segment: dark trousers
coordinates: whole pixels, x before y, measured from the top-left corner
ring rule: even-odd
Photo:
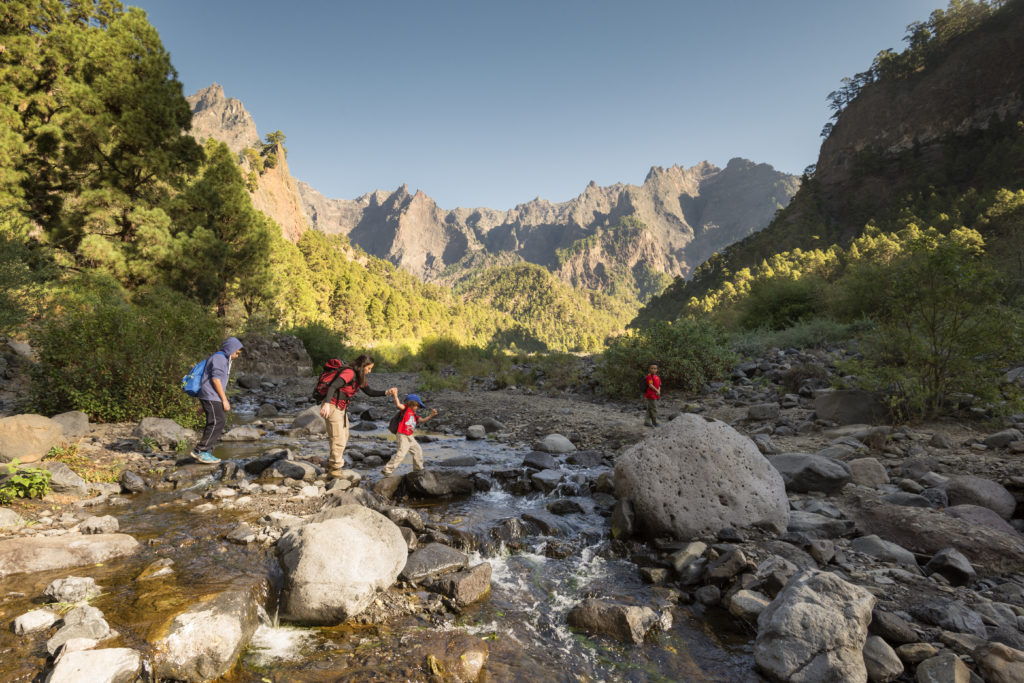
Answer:
[[[645,399],[646,405],[646,417],[647,421],[651,422],[653,426],[658,426],[658,418],[657,399]]]
[[[219,438],[226,425],[226,417],[222,402],[218,401],[204,400],[200,400],[203,409],[206,417],[206,425],[201,438],[197,446],[197,450],[204,451],[210,451]]]

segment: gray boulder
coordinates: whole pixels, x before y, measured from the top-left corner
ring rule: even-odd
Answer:
[[[403,479],[407,492],[414,497],[444,497],[471,494],[475,489],[472,479],[464,475],[451,472],[437,472],[430,470],[423,470],[418,472],[410,472]]]
[[[787,453],[768,457],[769,462],[781,475],[787,491],[800,493],[815,492],[833,493],[838,491],[853,478],[850,468],[846,463],[819,455],[800,453]]]
[[[133,436],[141,440],[150,440],[156,443],[161,449],[174,449],[179,442],[195,443],[197,439],[196,433],[192,430],[184,428],[173,420],[165,418],[146,417],[142,419],[133,432]]]
[[[818,418],[843,425],[858,424],[873,424],[885,419],[887,412],[885,407],[877,395],[862,390],[824,390],[816,392],[813,403],[813,407]]]
[[[121,490],[126,493],[141,493],[149,488],[144,479],[136,473],[130,470],[124,470],[119,477],[119,482],[121,486]]]
[[[81,683],[85,681],[92,683],[131,683],[142,678],[144,674],[144,658],[138,651],[128,648],[108,648],[104,649],[67,652],[58,659],[52,671],[46,679],[46,683]]]
[[[751,420],[774,420],[778,418],[780,414],[780,405],[776,402],[751,405],[748,409],[747,419]]]
[[[46,460],[31,464],[31,468],[43,469],[50,472],[50,487],[55,492],[78,496],[86,496],[89,492],[89,484],[66,464],[62,462],[51,460]]]
[[[57,613],[49,609],[42,608],[33,610],[16,617],[13,622],[13,629],[16,635],[23,635],[34,632],[47,629],[58,621],[60,617]]]
[[[63,429],[63,436],[65,440],[71,441],[79,438],[87,434],[90,430],[90,425],[88,416],[84,412],[78,411],[71,411],[52,416],[52,420],[60,425]]]
[[[64,603],[76,603],[83,602],[102,593],[94,578],[88,577],[76,577],[72,576],[52,581],[42,594],[53,602]]]
[[[8,539],[0,541],[0,578],[19,573],[48,571],[104,563],[113,559],[134,554],[141,546],[132,536],[124,534],[108,534],[92,535],[68,534],[60,536],[38,536]]]
[[[92,516],[82,521],[79,526],[79,530],[85,534],[111,534],[119,531],[119,523],[117,519],[109,514],[104,516]]]
[[[883,540],[876,535],[868,535],[854,539],[851,543],[852,549],[856,551],[880,560],[914,568],[919,568],[913,553],[895,543]]]
[[[887,472],[884,466],[876,458],[868,457],[851,460],[847,463],[850,469],[853,483],[864,486],[875,487],[888,484],[890,480]]]
[[[485,418],[481,423],[487,433],[493,433],[506,431],[507,428],[505,424],[494,418]]]
[[[1007,489],[998,483],[991,480],[972,476],[956,476],[950,478],[945,487],[949,502],[951,506],[964,505],[976,505],[989,508],[1007,520],[1011,518],[1016,507],[1016,499]]]
[[[28,414],[0,418],[0,463],[7,463],[17,459],[21,464],[38,462],[52,448],[59,445],[64,441],[63,428],[60,423],[40,415]]]
[[[968,683],[972,680],[971,671],[963,661],[953,652],[945,651],[937,655],[929,657],[918,664],[915,674],[915,680],[919,683]]]
[[[536,444],[535,449],[539,451],[558,454],[571,452],[576,450],[576,446],[567,438],[559,434],[549,434]]]
[[[980,526],[986,527],[994,531],[1011,535],[1019,535],[1015,528],[996,512],[989,507],[967,504],[948,506],[943,512],[948,516]]]
[[[23,518],[16,512],[10,508],[0,507],[0,529],[17,525],[23,522]]]
[[[850,535],[854,532],[856,527],[854,522],[849,520],[837,519],[823,515],[804,511],[795,510],[790,513],[790,518],[787,531],[804,534],[811,538],[818,539],[833,539]]]
[[[548,469],[554,469],[558,468],[559,464],[557,460],[549,453],[538,451],[531,451],[523,458],[522,466],[525,467],[539,470]]]
[[[471,425],[466,430],[466,440],[481,440],[486,438],[487,433],[485,427],[482,425]]]
[[[911,604],[910,610],[913,616],[923,622],[957,633],[966,633],[985,639],[988,635],[981,615],[958,601],[937,596]]]
[[[924,568],[927,575],[938,574],[944,577],[954,586],[961,586],[970,584],[976,577],[976,572],[968,559],[960,552],[954,548],[945,548],[933,556]]]
[[[1004,448],[1014,442],[1024,440],[1024,435],[1020,430],[1011,428],[990,435],[982,441],[988,447],[993,449]]]
[[[478,600],[490,591],[492,568],[488,562],[483,562],[470,569],[441,576],[431,581],[427,586],[433,591],[445,595],[450,598],[459,606],[465,606]]]
[[[311,435],[322,434],[326,434],[326,421],[319,415],[320,405],[314,405],[298,414],[295,418],[291,426],[292,429],[302,429]]]
[[[346,505],[330,510],[334,518],[290,530],[278,541],[277,547],[284,574],[281,602],[282,618],[302,623],[317,624],[337,624],[362,612],[373,600],[376,592],[392,586],[407,563],[407,546],[399,527],[383,515],[360,505]]]
[[[194,605],[174,618],[166,630],[152,641],[155,650],[154,668],[157,678],[184,681],[204,681],[220,677],[232,668],[258,626],[258,608],[254,589],[239,589],[225,592]]]
[[[567,619],[570,626],[587,632],[609,636],[623,642],[641,644],[646,634],[652,627],[660,624],[660,617],[651,608],[644,606],[630,606],[613,603],[593,598],[589,598],[569,611]]]
[[[755,642],[754,656],[757,667],[772,680],[814,683],[821,681],[866,681],[867,675],[863,654],[875,599],[871,593],[830,573],[810,569],[793,576],[783,589],[758,619],[758,632]]]
[[[418,583],[435,576],[467,569],[469,560],[465,553],[440,543],[431,543],[411,553],[400,575],[401,578],[412,583]]]
[[[868,677],[871,683],[888,683],[897,679],[904,671],[904,665],[892,647],[877,635],[869,635],[866,641],[864,649],[864,659]]]
[[[681,539],[710,535],[725,527],[741,528],[756,526],[781,531],[788,525],[789,507],[782,478],[751,441],[723,422],[710,422],[697,415],[682,414],[618,457],[615,468],[615,490],[620,498],[631,501],[638,529],[652,537],[668,534]]]
[[[283,449],[280,448],[267,451],[261,455],[245,463],[243,467],[246,473],[253,475],[259,475],[279,460],[291,459],[292,455],[288,449]]]
[[[46,648],[50,655],[55,655],[64,644],[73,639],[88,639],[94,641],[99,641],[108,637],[111,633],[109,625],[101,614],[92,613],[87,617],[70,623],[66,621],[64,625],[46,642]],[[98,613],[99,609],[94,611]]]
[[[222,435],[221,440],[225,442],[241,442],[258,441],[262,438],[262,434],[259,429],[251,425],[243,425],[231,429]]]

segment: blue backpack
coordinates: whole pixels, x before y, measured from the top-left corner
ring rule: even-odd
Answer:
[[[197,362],[188,373],[181,379],[181,389],[188,395],[194,397],[198,395],[209,358],[209,357]],[[218,353],[223,353],[223,351],[218,351]]]

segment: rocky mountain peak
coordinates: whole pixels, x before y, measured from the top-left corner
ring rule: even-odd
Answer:
[[[236,154],[247,148],[260,144],[260,138],[254,121],[240,100],[226,97],[222,87],[215,83],[210,86],[186,98],[193,112],[191,135],[201,141],[211,137],[223,142]]]

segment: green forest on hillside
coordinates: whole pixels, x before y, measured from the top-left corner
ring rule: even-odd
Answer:
[[[1001,369],[1024,360],[1021,331],[1024,290],[1024,122],[1017,115],[989,121],[985,129],[951,132],[925,153],[918,144],[893,155],[866,146],[854,160],[850,181],[841,188],[823,187],[809,168],[795,197],[766,229],[737,243],[698,267],[690,281],[678,279],[643,309],[629,326],[641,330],[660,321],[699,319],[717,323],[746,339],[757,335],[794,344],[857,340],[865,360],[849,368],[866,388],[878,388],[888,394],[896,415],[936,415],[949,395],[961,391],[992,402],[1012,398],[996,381]],[[999,31],[1024,11],[1024,3],[954,0],[949,7],[907,27],[905,51],[881,51],[869,70],[848,79],[828,97],[838,123],[848,105],[874,83],[898,89],[925,77],[965,40],[986,40],[986,31]],[[822,133],[827,137],[834,129],[830,123]]]
[[[97,419],[126,419],[147,414],[176,414],[192,410],[174,382],[226,332],[285,330],[300,334],[316,357],[389,344],[413,353],[424,338],[480,347],[573,351],[598,351],[607,335],[622,329],[635,310],[601,295],[576,292],[541,269],[526,267],[486,272],[457,290],[425,284],[390,264],[353,248],[345,239],[308,231],[296,245],[283,238],[280,227],[253,208],[249,193],[261,174],[286,153],[280,130],[267,136],[266,142],[237,156],[213,139],[201,144],[181,132],[190,129],[191,114],[169,56],[143,12],[110,0],[74,4],[53,0],[12,0],[0,8],[0,334],[30,338],[40,351],[39,382],[52,388],[37,398],[39,410],[83,409]],[[154,350],[144,361],[119,351],[125,338],[131,338],[135,354]],[[126,398],[143,383],[146,398],[133,403]],[[111,387],[126,372],[139,374]],[[68,377],[92,376],[76,386]],[[90,353],[75,352],[88,343]]]

